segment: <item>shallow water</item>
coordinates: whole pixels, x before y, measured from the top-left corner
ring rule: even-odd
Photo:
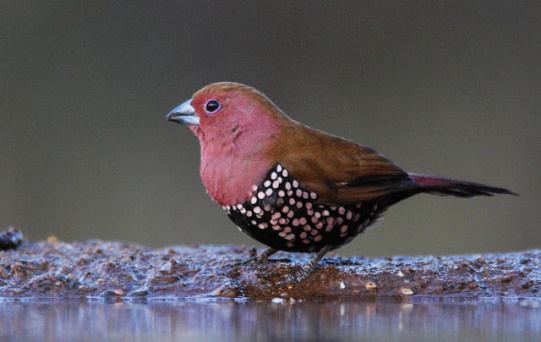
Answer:
[[[407,302],[394,300],[360,301],[356,300],[328,301],[293,301],[277,299],[269,301],[171,300],[149,300],[141,302],[107,302],[100,300],[11,300],[0,300],[0,340],[29,341],[196,341],[250,341],[273,340],[315,341],[358,340],[385,341],[393,340],[410,341],[539,341],[541,334],[541,302],[525,300],[477,300],[443,301],[435,299],[414,300]]]

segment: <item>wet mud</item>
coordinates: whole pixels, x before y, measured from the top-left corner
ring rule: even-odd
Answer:
[[[538,298],[541,279],[541,250],[499,254],[478,254],[474,255],[371,258],[358,257],[346,258],[331,253],[322,260],[320,268],[299,284],[281,284],[286,275],[298,269],[311,258],[309,254],[277,253],[272,259],[276,260],[261,265],[240,262],[255,254],[252,248],[240,246],[178,246],[156,250],[133,244],[95,240],[67,243],[51,238],[46,241],[31,243],[26,242],[14,249],[0,251],[0,297],[45,297],[49,298],[102,297],[121,301],[125,298],[168,298],[213,297],[291,300],[314,298],[376,297],[417,297],[430,296],[441,297],[488,298],[511,297]]]

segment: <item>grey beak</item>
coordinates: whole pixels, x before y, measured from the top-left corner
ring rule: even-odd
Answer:
[[[198,116],[196,114],[194,109],[191,105],[191,100],[188,100],[172,110],[166,117],[167,120],[185,124],[190,125],[197,125],[198,127],[200,121]]]

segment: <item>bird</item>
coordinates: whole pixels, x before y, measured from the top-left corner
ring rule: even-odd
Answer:
[[[266,262],[276,251],[315,253],[313,257],[297,271],[286,276],[285,282],[300,283],[316,270],[320,261],[327,253],[348,243],[372,224],[393,204],[421,193],[455,196],[465,198],[498,194],[516,194],[506,189],[462,180],[406,172],[374,149],[340,137],[325,133],[296,121],[285,114],[266,95],[252,87],[234,82],[219,82],[205,86],[165,116],[167,120],[187,125],[199,140],[201,153],[200,172],[202,181],[209,195],[244,233],[270,247],[249,260],[258,263]]]

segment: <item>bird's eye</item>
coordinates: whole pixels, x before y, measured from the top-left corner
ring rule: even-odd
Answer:
[[[214,113],[221,109],[220,101],[219,103],[217,100],[210,100],[206,102],[205,108],[208,113]]]

